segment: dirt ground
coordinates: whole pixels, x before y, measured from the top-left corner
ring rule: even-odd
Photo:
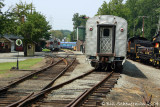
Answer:
[[[157,69],[151,66],[145,65],[138,62],[135,62],[131,60],[126,60],[125,64],[124,65],[123,73],[122,73],[120,78],[119,78],[118,82],[115,86],[111,91],[110,94],[106,95],[106,98],[104,98],[103,103],[103,107],[145,107],[144,105],[144,101],[143,96],[149,96],[149,98],[152,94],[151,104],[155,104],[156,107],[160,107],[160,69]],[[91,69],[93,69],[92,68],[89,63],[85,60],[85,55],[84,55],[77,53],[77,59],[79,62],[80,63],[73,72],[70,78],[72,78],[72,76],[79,75]],[[11,71],[4,75],[3,77],[1,74],[0,81],[0,87],[2,86],[2,82],[3,83],[7,85],[6,80],[10,81],[16,78],[24,75],[30,72],[31,71],[25,71],[17,73],[17,71]],[[45,66],[46,59],[44,59],[44,60],[33,66],[32,69],[40,69],[40,67]],[[65,78],[59,78],[60,82],[62,82],[62,79],[65,81],[66,80]],[[57,80],[56,83],[59,83]],[[14,78],[13,76],[14,74]]]
[[[156,107],[160,107],[160,69],[157,69],[151,66],[145,65],[138,62],[135,62],[131,60],[127,60],[124,65],[124,69],[122,74],[121,75],[120,79],[119,79],[117,84],[110,93],[110,94],[107,95],[103,102],[103,106],[106,107],[145,107],[144,102],[143,96],[149,99],[152,94],[151,104],[155,105]]]
[[[111,90],[110,94],[106,95],[106,98],[104,98],[103,103],[103,107],[145,107],[145,105],[143,97],[145,97],[149,99],[152,94],[151,104],[155,104],[155,107],[160,107],[160,69],[157,69],[151,66],[145,65],[141,63],[132,61],[133,60],[126,60],[125,64],[124,65],[123,73],[122,73],[120,78],[119,78],[118,82],[115,87]],[[71,79],[72,77],[73,76],[78,75],[84,72],[88,69],[92,69],[92,68],[89,63],[90,62],[85,61],[85,55],[79,55],[78,54],[77,59],[79,62],[80,63],[72,73],[70,77]],[[66,80],[66,78],[59,78],[60,81],[56,81],[56,83],[61,83],[61,82]]]
[[[29,73],[33,72],[35,71],[7,71],[6,73],[2,74],[0,74],[0,87],[4,87],[2,86],[7,85],[12,81],[16,80],[16,79],[25,75]],[[37,70],[46,65],[46,63],[48,59],[44,58],[41,62],[39,62],[31,67],[32,70]]]

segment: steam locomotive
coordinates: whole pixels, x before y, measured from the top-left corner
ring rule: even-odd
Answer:
[[[139,60],[141,62],[145,63],[150,64],[156,67],[160,67],[160,46],[159,48],[160,42],[160,36],[158,33],[157,35],[153,37],[153,41],[152,42],[146,39],[147,38],[139,37],[133,37],[128,39],[128,46],[127,53],[127,57],[133,60]]]

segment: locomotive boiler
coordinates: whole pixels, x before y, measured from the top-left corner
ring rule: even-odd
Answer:
[[[160,40],[160,35],[156,35],[158,36],[153,37],[153,41],[150,41],[145,38],[141,37],[133,37],[129,39],[128,40],[128,44],[127,57],[133,60],[142,62],[148,64],[150,64],[157,67],[158,68],[160,68],[160,46],[159,48]]]

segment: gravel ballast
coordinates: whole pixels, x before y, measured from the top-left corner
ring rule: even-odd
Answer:
[[[152,94],[152,98],[151,103],[158,107],[160,106],[160,69],[157,69],[151,66],[142,64],[142,63],[131,61],[133,60],[127,60],[124,65],[123,73],[121,74],[121,78],[119,79],[117,84],[110,93],[111,94],[106,95],[106,98],[104,99],[103,106],[106,107],[120,107],[118,106],[125,107],[145,107],[144,102],[143,96],[148,96],[149,98]]]

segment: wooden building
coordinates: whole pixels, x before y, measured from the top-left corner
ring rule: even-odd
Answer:
[[[76,42],[76,45],[77,51],[81,51],[83,54],[85,50],[85,41],[79,40]]]
[[[29,43],[27,45],[27,56],[34,56],[35,52],[35,43],[33,42]]]
[[[0,35],[0,52],[10,52],[19,51],[23,51],[23,45],[21,46],[16,46],[15,41],[18,39],[23,39],[23,37],[21,37],[13,35],[2,35],[4,36]]]

